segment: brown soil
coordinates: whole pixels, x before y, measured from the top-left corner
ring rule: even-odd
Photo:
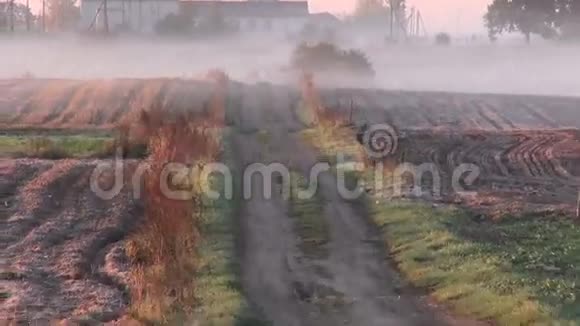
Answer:
[[[144,80],[84,81],[58,80],[34,80],[0,81],[0,117],[0,127],[7,128],[109,128],[121,123],[137,120],[141,110],[160,104],[170,108],[176,112],[201,110],[209,106],[213,87],[211,83],[207,83],[174,79]],[[156,103],[160,98],[163,103]]]
[[[337,90],[325,90],[321,92],[322,99],[325,104],[333,109],[342,111],[348,116],[352,108],[354,120],[366,120],[375,123],[388,122],[402,129],[434,129],[438,128],[458,130],[484,130],[495,131],[528,129],[580,128],[580,113],[577,109],[580,99],[567,97],[543,97],[515,95],[465,94],[426,92],[400,92],[376,90],[346,89]]]
[[[214,83],[179,79],[134,80],[130,79],[86,81],[29,79],[0,81],[0,127],[9,128],[23,127],[64,128],[109,127],[126,120],[134,119],[141,109],[148,108],[159,98],[172,110],[178,111],[205,110],[209,107]],[[580,104],[579,98],[462,94],[423,92],[404,92],[356,89],[321,90],[322,101],[334,109],[350,113],[352,107],[354,119],[378,122],[388,121],[403,128],[453,128],[457,130],[477,129],[498,131],[520,129],[580,128],[580,113],[577,109]],[[252,93],[254,86],[245,86],[241,92]],[[297,91],[285,90],[297,100]]]
[[[0,163],[0,201],[3,205],[0,217],[0,263],[0,282],[7,297],[0,307],[0,320],[22,323],[46,323],[65,319],[104,322],[112,321],[122,316],[128,303],[126,290],[128,266],[124,256],[123,239],[141,217],[140,206],[132,198],[129,187],[111,201],[100,199],[90,190],[89,181],[90,175],[98,161],[64,160],[60,161],[22,160],[5,160]]]
[[[404,153],[405,161],[418,165],[425,163],[435,163],[442,177],[442,197],[453,202],[464,204],[472,208],[489,213],[495,217],[507,214],[520,214],[524,212],[553,211],[563,211],[570,214],[575,210],[577,197],[580,186],[580,133],[576,130],[566,130],[534,131],[526,130],[499,132],[482,131],[456,132],[447,131],[437,132],[426,130],[409,132],[401,143],[400,151]],[[476,192],[469,194],[455,192],[451,185],[452,176],[456,168],[463,163],[473,164],[480,168],[481,174],[472,186],[464,185],[465,191]],[[423,187],[429,190],[430,182]]]

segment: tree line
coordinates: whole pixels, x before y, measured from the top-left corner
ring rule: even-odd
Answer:
[[[0,31],[10,31],[14,29],[19,30],[27,29],[28,30],[61,31],[70,30],[75,27],[80,17],[80,9],[77,5],[75,0],[43,0],[44,10],[40,9],[36,16],[30,9],[28,5],[14,1],[0,2]]]
[[[357,0],[352,18],[359,21],[374,22],[388,24],[392,14],[394,14],[394,19],[401,22],[405,21],[406,9],[407,9],[406,0]],[[394,10],[391,14],[391,8]]]
[[[580,39],[580,0],[494,0],[488,7],[484,20],[490,39],[494,42],[501,33],[512,32],[521,32],[529,44],[532,35],[538,35],[546,39]]]

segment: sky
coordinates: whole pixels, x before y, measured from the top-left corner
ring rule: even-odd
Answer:
[[[469,33],[476,33],[484,31],[482,18],[491,0],[407,0],[408,6],[416,6],[421,12],[429,33],[432,34],[443,31],[455,34],[460,30]],[[336,13],[343,13],[352,12],[356,4],[356,0],[309,0],[311,10],[318,11],[330,11]]]
[[[492,0],[407,0],[408,6],[416,6],[421,12],[427,29],[430,34],[434,34],[440,32],[445,32],[456,34],[460,31],[468,33],[480,33],[484,31],[482,19],[487,6]],[[315,12],[326,11],[338,14],[346,14],[353,11],[357,0],[309,0],[310,10]],[[33,11],[37,11],[40,6],[41,0],[30,0]],[[16,0],[20,2],[25,2],[25,0]]]

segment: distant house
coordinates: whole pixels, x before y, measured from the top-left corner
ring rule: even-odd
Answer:
[[[178,14],[179,10],[179,1],[176,0],[80,0],[80,6],[81,16],[79,29],[84,30],[94,29],[103,30],[105,22],[104,8],[106,1],[108,26],[111,31],[120,30],[130,30],[138,32],[151,33],[155,30],[156,24],[170,14]]]
[[[307,23],[317,22],[334,22],[333,16],[329,14],[319,15],[310,15],[307,1],[259,0],[237,1],[187,0],[81,0],[81,27],[87,29],[91,27],[101,29],[104,23],[104,2],[107,1],[108,23],[110,30],[122,28],[143,32],[151,32],[155,30],[155,26],[168,15],[172,14],[191,18],[194,23],[204,19],[215,17],[222,19],[230,25],[235,26],[242,32],[294,33],[302,30]]]
[[[282,1],[253,0],[249,1],[180,1],[181,12],[194,18],[193,19],[213,16],[218,15],[224,19],[227,23],[237,26],[241,32],[291,32],[296,31],[302,28],[309,18],[309,10],[307,1]]]

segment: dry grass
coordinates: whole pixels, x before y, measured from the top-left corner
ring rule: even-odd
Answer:
[[[112,157],[115,153],[115,142],[112,137],[104,136],[96,136],[81,134],[75,135],[66,135],[26,136],[12,135],[0,136],[0,157],[23,158],[59,159],[70,158],[89,158],[93,157],[97,158]]]
[[[196,270],[196,245],[199,239],[198,224],[204,212],[199,185],[189,180],[174,180],[170,175],[167,180],[163,180],[163,171],[167,163],[182,163],[190,166],[212,161],[219,150],[219,144],[210,126],[204,121],[196,121],[196,117],[190,113],[177,114],[168,116],[159,106],[141,114],[139,131],[140,139],[146,139],[149,153],[149,168],[145,175],[144,184],[145,220],[143,225],[127,244],[126,251],[133,264],[131,289],[132,298],[131,311],[133,316],[140,320],[157,323],[174,324],[184,324],[192,316],[195,305],[194,282]],[[167,183],[170,189],[186,190],[189,196],[179,199],[168,198],[160,185],[162,181]],[[130,141],[129,131],[125,131],[128,144]]]
[[[349,125],[350,123],[349,119],[341,112],[330,109],[324,105],[314,83],[314,76],[310,73],[303,73],[300,84],[302,96],[302,102],[301,106],[298,110],[299,119],[307,126],[315,126],[325,128],[329,128]]]
[[[313,145],[325,155],[328,160],[333,161],[332,156],[336,153],[346,151],[350,153],[356,153],[356,161],[369,163],[362,147],[356,143],[348,148],[341,148],[345,145],[340,139],[356,139],[356,131],[349,115],[342,111],[336,108],[330,108],[324,105],[312,79],[311,75],[307,74],[303,76],[301,85],[302,91],[302,105],[299,109],[299,115],[303,122],[312,128],[304,132],[305,135]],[[325,144],[326,147],[330,146],[330,150],[327,150],[318,144]],[[308,121],[303,118],[307,116],[311,118]]]
[[[212,96],[210,100],[210,117],[208,121],[216,125],[221,126],[225,123],[225,119],[226,97],[227,88],[229,81],[229,77],[223,70],[213,69],[208,72],[205,78],[214,82],[214,88]]]

